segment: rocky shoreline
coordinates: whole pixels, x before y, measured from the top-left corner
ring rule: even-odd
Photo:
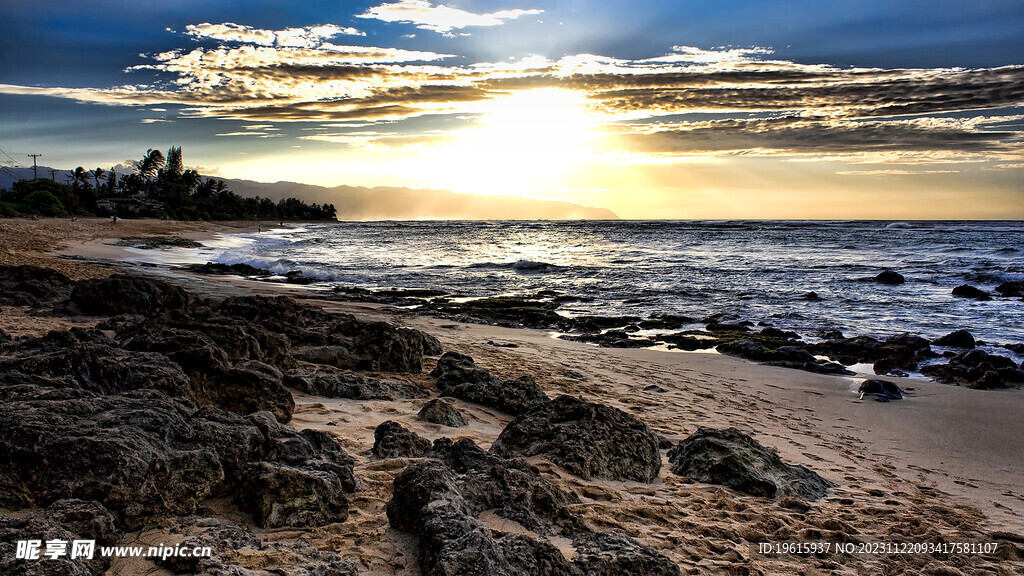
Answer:
[[[338,286],[331,291],[334,298],[402,307],[415,314],[426,314],[458,321],[509,327],[543,329],[559,332],[559,338],[613,348],[658,348],[689,351],[712,350],[765,364],[824,374],[853,375],[848,366],[869,363],[875,375],[900,378],[914,371],[939,382],[979,389],[1003,389],[1024,386],[1024,361],[1018,363],[1006,355],[975,349],[985,344],[963,329],[931,341],[916,335],[900,333],[881,340],[871,336],[846,337],[836,330],[821,334],[807,342],[798,334],[763,322],[754,323],[725,313],[699,318],[659,313],[645,318],[637,316],[566,316],[559,312],[560,305],[577,299],[554,291],[542,291],[535,294],[478,298],[461,298],[435,290],[400,289],[376,290]],[[190,266],[188,270],[202,274],[229,274],[264,279],[273,273],[243,264],[227,265],[209,263]],[[999,297],[1014,298],[1024,295],[1024,282],[1005,282],[994,289]],[[991,300],[988,292],[966,285],[953,289],[952,296]],[[887,269],[867,280],[893,286],[904,282],[903,275]],[[298,270],[276,280],[299,284],[313,284],[317,280],[304,277]],[[1018,355],[1024,354],[1024,342],[995,345]],[[813,300],[819,296],[809,291],[803,298]],[[941,352],[932,351],[932,345],[944,348]]]
[[[63,535],[114,544],[127,534],[168,519],[214,526],[192,538],[226,554],[224,534],[251,543],[254,528],[311,528],[344,522],[360,480],[353,474],[353,460],[330,433],[286,426],[295,408],[291,390],[354,400],[451,397],[498,410],[515,417],[487,452],[468,439],[427,441],[389,421],[377,429],[374,453],[381,458],[422,458],[397,475],[387,513],[391,526],[419,537],[422,574],[681,574],[678,566],[654,549],[622,533],[593,528],[565,506],[578,497],[548,482],[523,457],[540,456],[579,476],[651,483],[661,469],[661,442],[645,424],[621,410],[567,396],[552,399],[529,377],[506,381],[477,366],[468,355],[443,351],[439,340],[421,331],[329,312],[283,297],[244,296],[207,301],[156,278],[121,274],[75,282],[50,269],[22,266],[0,268],[1,305],[29,305],[37,314],[95,318],[95,326],[14,338],[0,332],[0,418],[6,423],[0,435],[0,507],[40,510],[27,518],[1,517],[0,567],[5,574],[28,574],[57,565],[14,560],[9,548],[15,540]],[[296,563],[313,574],[356,574],[356,565],[325,550],[307,548],[296,552]],[[786,481],[764,476],[742,451],[718,448],[715,458],[728,460],[737,469],[726,478],[702,480],[729,485],[736,476],[751,475],[787,494]],[[164,562],[159,565],[175,573],[257,574],[219,555],[186,563]],[[202,519],[205,500],[226,497],[245,517],[240,525]],[[486,511],[517,522],[535,534],[500,533],[484,527],[477,517]],[[426,358],[440,356],[431,374],[437,390],[395,379],[393,375],[421,373]],[[103,574],[109,560],[61,561],[68,573]],[[575,554],[566,556],[546,538],[555,534],[571,540]],[[823,497],[832,484],[806,470],[824,490],[799,494],[811,500]],[[691,458],[699,460],[708,451],[697,449]],[[779,458],[759,446],[761,457]],[[757,493],[773,497],[775,488]]]
[[[788,464],[750,435],[731,428],[703,428],[675,443],[622,409],[569,395],[549,396],[532,376],[500,377],[423,331],[328,311],[281,296],[203,298],[154,277],[124,274],[75,282],[44,267],[0,267],[0,306],[26,307],[32,317],[70,319],[77,326],[34,336],[0,334],[0,388],[4,426],[0,434],[0,485],[0,516],[0,569],[5,574],[67,573],[102,574],[112,567],[110,558],[42,563],[14,560],[14,542],[27,539],[92,539],[101,544],[125,543],[141,533],[156,533],[175,542],[212,548],[212,558],[173,558],[135,565],[140,570],[162,569],[177,574],[359,574],[366,568],[355,557],[339,554],[329,539],[306,536],[352,522],[352,509],[376,478],[357,472],[343,434],[291,426],[298,393],[359,403],[404,402],[416,407],[408,416],[451,431],[431,441],[391,420],[374,430],[372,456],[392,479],[380,508],[391,528],[413,539],[420,574],[681,574],[679,558],[645,542],[641,534],[590,520],[583,504],[602,493],[584,484],[552,482],[551,466],[582,482],[630,482],[636,492],[664,482],[720,485],[738,497],[759,499],[812,525],[829,525],[821,500],[843,485],[802,466]],[[504,426],[486,449],[458,432],[468,421],[451,400],[503,415]],[[706,326],[714,337],[747,335],[729,342],[794,341],[793,334],[753,333],[748,326],[717,321]],[[730,569],[759,575],[751,557],[728,557]],[[631,323],[670,325],[682,319],[658,318]],[[274,530],[291,531],[298,538],[268,540]],[[1008,553],[1024,558],[1024,547],[1007,540]],[[893,350],[917,350],[915,342],[888,343]],[[578,319],[600,328],[620,319]],[[793,537],[784,530],[772,538]]]

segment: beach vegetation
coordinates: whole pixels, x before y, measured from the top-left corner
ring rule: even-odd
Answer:
[[[153,218],[177,220],[252,220],[331,221],[337,219],[334,204],[309,204],[296,198],[285,198],[275,201],[269,198],[244,197],[231,191],[223,180],[204,177],[196,170],[185,168],[181,147],[171,147],[166,154],[157,149],[150,149],[135,163],[135,171],[118,175],[113,168],[88,170],[81,166],[71,171],[69,183],[65,184],[46,179],[23,180],[14,183],[10,192],[0,196],[0,217],[118,216],[124,218]]]

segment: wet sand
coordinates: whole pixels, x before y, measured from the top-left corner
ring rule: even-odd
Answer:
[[[884,404],[854,394],[860,380],[770,367],[718,354],[609,349],[554,339],[547,332],[458,323],[436,318],[413,316],[377,306],[322,300],[314,290],[227,277],[203,277],[181,274],[178,281],[202,291],[233,290],[289,294],[328,308],[391,319],[437,335],[446,349],[467,353],[500,378],[531,374],[550,396],[567,393],[627,410],[673,443],[704,427],[736,426],[793,463],[802,464],[840,486],[807,510],[787,508],[777,501],[746,496],[718,486],[690,483],[670,472],[666,458],[659,478],[652,484],[580,479],[547,461],[532,459],[545,477],[580,495],[579,512],[594,526],[614,529],[643,540],[676,561],[685,573],[728,574],[743,568],[770,574],[807,573],[1024,573],[1021,558],[1011,551],[1001,561],[969,555],[850,554],[809,557],[758,555],[757,542],[804,541],[904,543],[927,542],[989,542],[995,535],[1024,543],[1024,420],[1024,390],[982,391],[905,378],[899,384],[916,389],[906,400]],[[423,400],[365,401],[330,399],[295,393],[294,427],[324,429],[337,437],[356,460],[355,476],[362,481],[347,522],[309,531],[305,536],[356,560],[374,574],[417,574],[415,539],[389,527],[383,512],[395,476],[407,460],[378,460],[370,454],[375,426],[394,419],[428,439],[469,437],[486,449],[510,419],[507,415],[465,402],[455,401],[471,422],[467,428],[449,429],[415,419]],[[11,240],[0,253],[0,263],[48,263],[78,278],[109,273],[111,268],[53,256],[49,253],[118,260],[131,255],[127,250],[106,245],[105,235],[175,234],[200,239],[217,232],[247,231],[244,226],[134,222],[113,230],[107,222],[0,221],[0,237]],[[39,329],[39,318],[6,307],[0,315],[0,327],[14,335]],[[296,538],[295,530],[262,531],[267,540]],[[429,359],[423,374],[405,377],[432,388]],[[524,529],[494,517],[494,528],[507,531]],[[491,346],[490,341],[517,345],[513,348]],[[660,386],[665,392],[643,391],[649,385]]]

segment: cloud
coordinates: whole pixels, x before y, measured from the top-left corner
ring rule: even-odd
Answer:
[[[880,169],[878,170],[859,170],[837,171],[836,174],[841,175],[864,176],[903,176],[910,175],[914,176],[921,175],[932,175],[961,173],[961,170],[916,170],[894,169]]]
[[[785,156],[792,160],[839,159],[862,162],[913,160],[917,163],[990,160],[1009,166],[1024,159],[1024,136],[1019,109],[1024,105],[1024,65],[985,69],[901,69],[845,68],[780,60],[766,47],[705,49],[678,45],[662,56],[633,60],[590,54],[568,55],[556,61],[537,56],[501,62],[459,63],[452,55],[387,47],[338,45],[329,40],[345,29],[331,25],[271,32],[231,23],[217,25],[206,23],[188,27],[190,36],[217,41],[215,46],[185,47],[150,56],[150,63],[129,69],[137,75],[149,72],[155,77],[135,84],[105,88],[34,87],[0,84],[0,93],[48,96],[115,106],[178,106],[179,122],[198,117],[240,120],[257,124],[243,134],[267,133],[276,123],[295,122],[326,125],[370,126],[419,118],[404,136],[348,135],[334,126],[316,139],[362,146],[419,146],[438,139],[434,131],[445,118],[474,117],[507,96],[539,88],[570,91],[589,108],[589,119],[603,124],[601,146],[654,159],[706,154]],[[407,0],[369,10],[407,6],[469,14],[475,18],[507,16],[516,10],[483,15]]]
[[[197,25],[187,25],[185,34],[199,39],[203,38],[268,46],[308,48],[319,46],[325,39],[340,35],[349,35],[366,36],[365,32],[349,27],[340,27],[332,24],[279,30],[256,29],[248,26],[233,23],[213,24],[205,22]]]
[[[620,145],[632,150],[655,154],[678,154],[689,155],[722,153],[744,155],[815,155],[857,161],[895,161],[927,152],[944,161],[966,158],[973,155],[997,157],[1020,151],[1021,132],[986,130],[987,125],[1005,121],[1008,117],[981,117],[967,120],[943,118],[929,118],[902,120],[846,120],[788,117],[768,119],[736,119],[696,122],[652,129],[642,126],[613,137],[621,140]]]
[[[382,4],[368,9],[357,17],[362,18],[375,19],[387,22],[413,23],[418,28],[451,35],[452,30],[470,27],[485,27],[502,25],[507,20],[513,20],[525,15],[543,14],[543,10],[535,9],[523,9],[505,10],[484,14],[479,14],[443,5],[435,5],[426,0],[401,0],[397,2]]]

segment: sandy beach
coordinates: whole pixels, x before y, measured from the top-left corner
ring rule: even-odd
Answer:
[[[823,375],[763,365],[716,353],[603,348],[557,339],[544,330],[513,329],[420,316],[378,305],[334,301],[309,288],[219,276],[159,272],[161,278],[200,294],[284,294],[325,309],[417,328],[439,339],[444,350],[462,352],[500,379],[531,375],[549,397],[568,395],[623,410],[674,445],[702,428],[736,427],[778,453],[785,462],[806,467],[837,485],[825,498],[803,507],[787,507],[781,500],[744,495],[723,486],[691,482],[671,472],[666,449],[658,477],[649,483],[580,477],[539,455],[528,458],[545,479],[580,499],[569,507],[590,526],[622,533],[654,548],[688,574],[1024,574],[1024,419],[1024,390],[975,390],[913,378],[899,381],[903,389],[913,389],[903,401],[880,403],[855,393],[863,377]],[[293,543],[300,538],[352,561],[363,573],[419,575],[417,539],[390,526],[385,511],[394,480],[411,459],[381,459],[372,454],[375,427],[390,419],[429,440],[469,438],[486,451],[512,419],[511,415],[462,400],[452,400],[470,424],[456,429],[424,422],[415,416],[426,399],[348,400],[293,392],[295,407],[288,427],[328,432],[353,459],[358,488],[352,495],[347,521],[311,529],[253,528],[267,542]],[[113,271],[152,272],[130,263],[131,253],[110,244],[121,236],[176,235],[203,242],[219,234],[252,230],[253,223],[215,223],[86,220],[0,220],[0,266],[31,264],[59,270],[74,280],[109,276]],[[800,556],[758,553],[758,543],[789,540],[895,544],[934,542],[1000,542],[997,554],[938,554],[862,553]],[[45,331],[97,325],[99,318],[44,315],[25,307],[4,305],[0,314],[0,329],[13,337],[42,335]],[[287,551],[268,549],[231,555],[232,561],[255,571],[289,565]],[[108,574],[168,574],[143,560],[114,560]],[[150,525],[129,537],[153,543],[173,532],[183,537],[181,524]],[[435,391],[430,372],[438,358],[425,358],[422,373],[385,376]],[[479,519],[497,532],[536,534],[517,522],[484,513]],[[205,503],[206,512],[241,523],[247,517],[223,498]]]

